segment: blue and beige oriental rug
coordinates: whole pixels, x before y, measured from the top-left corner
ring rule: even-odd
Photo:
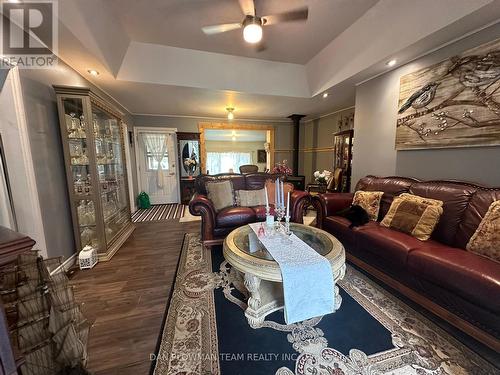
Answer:
[[[197,235],[187,233],[179,262],[177,275],[157,353],[153,357],[152,371],[157,375],[315,375],[414,374],[418,375],[471,374],[478,375],[499,373],[497,369],[437,326],[379,286],[360,272],[348,266],[345,278],[340,283],[342,305],[336,313],[296,324],[286,325],[283,320],[283,311],[278,311],[268,316],[263,328],[251,329],[244,316],[245,298],[234,286],[228,264],[223,260],[221,247],[215,247],[212,252],[203,249]]]

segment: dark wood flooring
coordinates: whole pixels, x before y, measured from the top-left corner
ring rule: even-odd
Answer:
[[[150,366],[149,354],[155,352],[168,297],[173,284],[176,267],[184,235],[188,232],[199,232],[200,222],[180,223],[175,219],[161,222],[137,223],[135,231],[110,261],[100,263],[91,270],[76,272],[71,281],[74,286],[77,301],[83,304],[83,313],[92,324],[89,340],[88,351],[89,355],[88,368],[94,375],[125,375],[132,374],[137,375],[148,374]]]

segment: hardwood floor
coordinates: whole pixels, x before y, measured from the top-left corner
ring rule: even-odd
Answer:
[[[173,284],[177,262],[180,252],[184,234],[188,232],[199,232],[200,222],[179,223],[176,219],[162,222],[137,223],[135,231],[113,258],[108,262],[99,263],[94,269],[86,271],[77,271],[70,281],[75,287],[76,300],[83,304],[83,312],[92,325],[90,332],[88,351],[89,355],[88,368],[94,375],[126,375],[131,374],[140,375],[149,373],[150,363],[149,355],[155,351],[168,297]]]

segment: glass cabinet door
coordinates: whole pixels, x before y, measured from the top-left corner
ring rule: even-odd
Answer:
[[[124,162],[122,155],[122,136],[120,123],[118,119],[93,105],[92,108],[92,127],[94,134],[97,171],[99,191],[104,219],[104,228],[106,244],[110,244],[116,236],[130,221],[127,199],[126,180]]]
[[[69,155],[70,175],[70,186],[72,183],[72,198],[76,207],[76,213],[80,238],[79,239],[82,248],[89,245],[95,248],[100,249],[102,245],[99,240],[97,227],[95,195],[93,191],[91,174],[89,148],[91,144],[91,140],[88,136],[88,123],[85,117],[83,98],[62,98],[64,113],[65,132],[63,132],[63,138],[66,143]]]

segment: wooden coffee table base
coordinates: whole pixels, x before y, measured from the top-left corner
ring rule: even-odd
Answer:
[[[247,307],[245,311],[245,316],[250,326],[255,329],[262,327],[265,320],[266,316],[278,310],[284,309],[283,287],[281,282],[277,282],[264,280],[250,273],[243,274],[233,268],[231,272],[237,273],[236,278],[243,279],[246,290],[239,290],[244,294],[248,294]],[[339,287],[335,284],[335,312],[339,309],[342,302],[342,298],[339,293]],[[345,271],[345,265],[335,280],[335,282],[343,278]]]

